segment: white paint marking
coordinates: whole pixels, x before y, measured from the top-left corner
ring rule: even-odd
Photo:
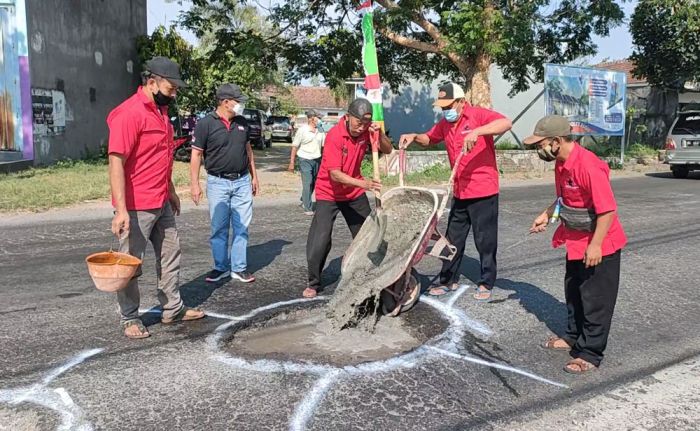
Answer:
[[[56,378],[61,374],[85,361],[85,360],[102,352],[105,349],[99,348],[93,349],[82,352],[77,355],[63,365],[54,369],[44,378],[42,382],[42,386],[46,386],[52,382]]]
[[[90,357],[98,354],[104,350],[100,348],[88,350],[80,353],[62,365],[49,371],[42,381],[30,386],[4,390],[0,390],[0,402],[16,405],[26,402],[38,405],[56,411],[61,417],[61,422],[57,429],[59,431],[93,431],[92,425],[88,421],[80,407],[76,405],[68,393],[64,388],[51,389],[46,386],[60,375],[83,362]]]
[[[330,388],[340,377],[342,371],[334,370],[326,373],[319,379],[308,393],[297,406],[292,417],[289,428],[292,431],[301,431],[306,429],[307,422],[311,419],[318,405]]]
[[[459,286],[459,288],[452,295],[448,300],[446,303],[448,307],[453,307],[457,300],[468,290],[470,286],[466,284],[463,284]]]
[[[468,356],[456,354],[442,349],[428,346],[428,348],[442,355],[486,366],[512,372],[518,374],[531,378],[538,381],[559,387],[568,388],[568,386],[539,376],[526,371],[521,370],[514,367],[492,362],[490,362],[480,359]]]

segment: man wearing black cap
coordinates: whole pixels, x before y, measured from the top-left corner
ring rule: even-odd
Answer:
[[[313,212],[312,194],[314,189],[321,162],[322,151],[325,135],[318,127],[320,120],[320,114],[316,111],[312,109],[306,112],[308,123],[302,126],[297,130],[293,140],[289,168],[290,173],[294,171],[295,163],[295,159],[298,156],[302,182],[302,206],[305,214],[311,216]]]
[[[505,133],[512,127],[511,121],[495,111],[472,106],[466,101],[464,92],[460,86],[454,83],[447,83],[439,88],[438,98],[433,105],[442,109],[443,118],[427,132],[406,134],[400,137],[400,147],[405,148],[414,141],[422,146],[430,146],[445,142],[450,163],[453,167],[460,152],[466,152],[462,158],[455,177],[453,201],[448,221],[447,238],[458,250],[453,261],[445,261],[440,275],[440,285],[429,290],[428,295],[441,296],[457,289],[460,268],[469,231],[473,227],[475,244],[480,258],[481,274],[474,297],[479,300],[489,300],[496,279],[497,271],[496,255],[497,248],[499,180],[493,136]]]
[[[169,121],[168,106],[175,97],[178,89],[186,85],[181,79],[179,65],[164,57],[156,57],[146,63],[146,69],[142,75],[142,85],[135,94],[111,111],[107,119],[109,130],[109,174],[112,198],[115,213],[112,223],[112,232],[120,238],[120,251],[143,259],[148,241],[152,243],[156,256],[156,266],[158,270],[158,296],[162,309],[162,320],[164,324],[203,318],[204,312],[183,306],[178,285],[181,253],[175,219],[180,211],[180,201],[176,193],[171,179],[174,147],[173,128]],[[126,287],[117,293],[122,319],[122,327],[126,336],[133,339],[145,338],[150,335],[139,317],[140,294],[138,282],[142,267]]]
[[[348,108],[348,112],[327,134],[320,168],[316,184],[316,208],[307,239],[308,287],[303,292],[304,297],[315,297],[321,285],[321,274],[331,248],[333,225],[339,211],[343,215],[354,239],[371,210],[365,191],[379,192],[382,184],[370,179],[364,179],[361,174],[361,164],[370,141],[369,133],[380,129],[379,125],[372,123],[372,104],[366,99],[361,98],[353,101]],[[387,154],[392,151],[391,140],[381,131],[380,136],[380,152]]]
[[[202,157],[207,171],[207,193],[211,222],[210,244],[214,262],[214,267],[206,277],[206,282],[217,282],[231,277],[245,283],[254,282],[255,278],[247,269],[248,228],[252,218],[252,209],[253,197],[259,190],[253,152],[250,143],[250,133],[248,123],[242,115],[246,98],[237,84],[224,84],[218,88],[216,95],[218,103],[217,109],[199,121],[195,128],[190,170],[192,199],[197,206],[201,200],[202,192],[199,182],[199,175]],[[229,227],[233,229],[233,237],[229,248]]]

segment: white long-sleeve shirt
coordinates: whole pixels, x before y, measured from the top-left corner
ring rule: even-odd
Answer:
[[[317,129],[314,131],[311,130],[309,125],[305,124],[298,129],[294,137],[292,145],[293,147],[297,148],[297,156],[304,159],[311,160],[321,158],[322,154],[322,149],[325,138],[325,134]]]

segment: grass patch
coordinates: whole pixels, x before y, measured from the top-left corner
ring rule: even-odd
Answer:
[[[509,139],[508,138],[504,138],[504,139],[499,140],[499,142],[495,144],[495,147],[496,151],[500,151],[519,150],[521,149],[519,145],[518,144],[513,142]]]
[[[656,157],[657,153],[656,149],[648,146],[636,143],[631,145],[627,151],[627,155],[632,158],[649,157]]]
[[[407,185],[423,185],[443,183],[448,181],[451,174],[450,168],[443,164],[436,164],[422,171],[406,174],[404,180]],[[364,178],[372,178],[372,164],[370,160],[365,159],[362,163],[361,168],[361,173]],[[399,180],[398,175],[391,176],[381,175],[382,186],[398,186]]]
[[[33,168],[21,172],[9,174],[0,174],[0,211],[4,212],[17,211],[41,211],[53,208],[68,206],[83,202],[108,199],[110,195],[110,189],[108,179],[108,167],[105,159],[78,161],[61,161],[49,167],[43,168]],[[173,170],[173,180],[177,188],[189,183],[189,165],[185,163],[175,162]]]

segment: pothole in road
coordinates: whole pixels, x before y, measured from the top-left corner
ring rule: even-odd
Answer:
[[[232,355],[249,360],[274,360],[289,361],[341,367],[375,361],[384,360],[407,353],[417,348],[433,337],[444,332],[449,323],[432,307],[420,305],[397,318],[384,317],[379,320],[373,334],[357,328],[334,331],[325,315],[326,307],[303,308],[297,307],[259,316],[242,324],[235,325],[227,336],[223,338],[223,349]]]

